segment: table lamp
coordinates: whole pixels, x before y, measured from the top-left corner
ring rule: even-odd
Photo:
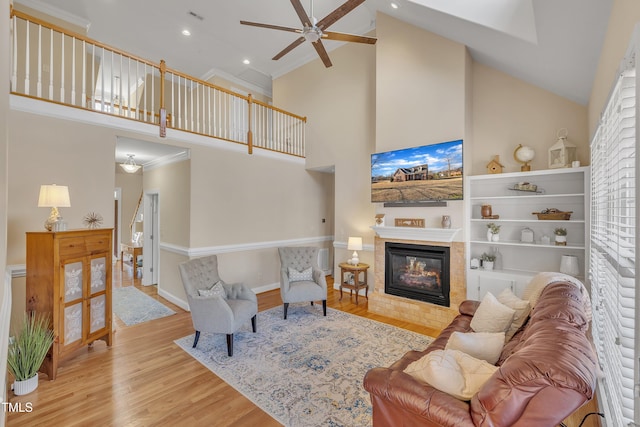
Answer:
[[[352,259],[351,257],[350,263],[353,265],[358,265],[359,261],[357,250],[362,250],[363,246],[362,245],[362,238],[360,237],[349,237],[348,240],[348,247],[347,245],[348,250],[353,250]]]
[[[48,185],[41,185],[38,202],[38,207],[51,207],[50,217],[44,222],[45,229],[51,231],[54,223],[58,221],[60,217],[58,211],[58,207],[70,207],[70,200],[68,188],[67,186],[59,186],[55,184]]]

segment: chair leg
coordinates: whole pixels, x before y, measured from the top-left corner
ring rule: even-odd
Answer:
[[[323,313],[326,318],[327,312],[327,301],[325,300],[322,301],[323,309]]]
[[[195,348],[199,339],[200,335],[200,331],[196,331],[195,336],[194,342],[192,348]]]
[[[228,356],[231,357],[233,356],[233,334],[227,334],[226,336],[228,352]]]
[[[258,315],[254,315],[251,320],[252,325],[252,329],[253,333],[256,333],[256,316]]]
[[[290,303],[284,303],[284,318],[286,321],[287,317],[287,312],[289,304]]]

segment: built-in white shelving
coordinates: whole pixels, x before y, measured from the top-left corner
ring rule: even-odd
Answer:
[[[469,298],[478,299],[488,290],[496,291],[509,286],[518,294],[532,276],[541,271],[559,271],[561,255],[574,255],[578,257],[582,278],[586,272],[585,257],[588,243],[587,234],[589,226],[589,167],[579,167],[536,171],[472,176],[467,180],[465,194],[469,195],[467,218],[467,259],[480,258],[483,253],[496,252],[498,257],[493,271],[467,267],[467,294]],[[570,220],[538,220],[534,212],[540,212],[548,207],[572,212]],[[567,228],[567,246],[554,245],[554,228]],[[490,222],[501,226],[498,241],[487,241],[487,226]],[[526,182],[537,185],[536,192],[513,190],[515,184]],[[499,215],[498,219],[483,219],[481,213],[481,206],[487,204],[492,206],[492,215]],[[526,243],[521,242],[521,233],[524,228],[532,229],[535,241]],[[549,237],[550,244],[541,243],[543,235]]]

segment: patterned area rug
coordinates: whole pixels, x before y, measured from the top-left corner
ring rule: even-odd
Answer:
[[[323,317],[321,306],[291,304],[289,308],[288,319],[284,321],[282,306],[258,313],[257,333],[251,333],[250,322],[234,336],[234,355],[230,359],[227,355],[225,334],[202,334],[196,349],[192,348],[194,334],[175,341],[180,347],[278,421],[288,427],[325,426],[371,426],[372,410],[369,395],[362,386],[364,375],[372,367],[389,366],[409,350],[422,350],[431,342],[432,338],[382,323],[328,308],[327,317]]]
[[[113,312],[119,318],[128,326],[129,326],[175,314],[175,312],[156,300],[132,286],[113,288],[112,294],[113,300]]]

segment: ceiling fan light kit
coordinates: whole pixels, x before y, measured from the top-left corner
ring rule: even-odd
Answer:
[[[310,41],[326,68],[332,66],[327,52],[321,39],[348,42],[352,42],[368,44],[375,44],[377,40],[376,38],[343,33],[324,31],[330,26],[364,2],[366,0],[349,0],[327,15],[326,17],[319,21],[313,16],[313,0],[310,0],[310,13],[308,16],[300,0],[291,0],[292,5],[300,19],[303,26],[302,29],[245,21],[240,21],[241,25],[246,25],[277,30],[297,33],[301,36],[273,57],[272,60],[278,60],[295,48],[306,41]]]

